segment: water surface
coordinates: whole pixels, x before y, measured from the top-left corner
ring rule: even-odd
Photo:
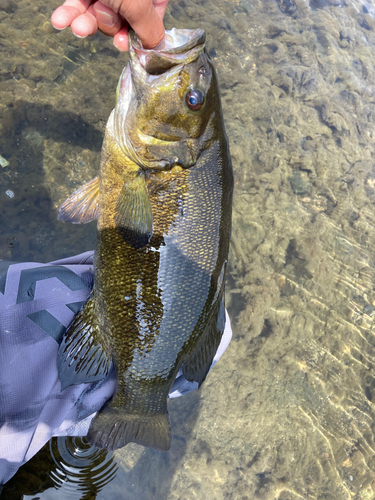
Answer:
[[[375,357],[374,315],[375,307],[375,175],[374,158],[375,126],[375,4],[366,0],[248,0],[183,1],[171,0],[165,20],[166,27],[201,27],[207,31],[207,45],[218,71],[225,119],[235,171],[235,193],[227,300],[234,331],[233,342],[199,391],[169,402],[173,436],[171,451],[165,453],[130,445],[103,460],[115,477],[95,488],[97,472],[70,471],[84,476],[85,489],[59,475],[50,445],[21,470],[0,496],[13,499],[137,499],[294,500],[373,499],[375,495],[374,389]],[[73,190],[96,175],[105,123],[114,103],[117,80],[126,61],[102,34],[83,41],[66,32],[55,33],[48,20],[58,2],[0,0],[0,154],[9,164],[0,168],[0,259],[47,261],[95,248],[95,224],[75,226],[56,221],[57,208]]]

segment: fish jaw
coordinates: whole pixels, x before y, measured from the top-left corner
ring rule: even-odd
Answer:
[[[110,134],[114,136],[117,142],[126,156],[141,167],[145,167],[138,156],[129,137],[128,130],[131,125],[129,123],[129,119],[134,113],[134,108],[136,100],[136,92],[132,80],[130,63],[124,69],[120,77],[116,93],[116,106],[109,119],[107,124],[107,128]]]

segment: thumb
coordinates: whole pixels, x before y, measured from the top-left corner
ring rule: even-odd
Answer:
[[[120,5],[118,11],[128,22],[134,31],[136,32],[140,39],[144,48],[149,49],[156,47],[164,37],[165,29],[161,18],[158,12],[164,14],[162,3],[160,0],[156,0],[158,11],[156,9],[152,0],[122,0]],[[164,1],[166,7],[168,1]]]

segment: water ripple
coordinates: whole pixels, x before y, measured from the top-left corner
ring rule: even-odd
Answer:
[[[49,475],[56,489],[63,489],[65,496],[71,499],[77,498],[77,491],[83,493],[84,500],[95,499],[97,494],[115,477],[118,467],[113,454],[90,445],[87,441],[85,437],[59,437],[50,440],[50,453],[57,468],[51,470]]]

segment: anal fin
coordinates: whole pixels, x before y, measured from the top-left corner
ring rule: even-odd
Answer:
[[[130,442],[132,442],[159,450],[167,451],[170,447],[171,436],[169,419],[167,412],[148,415],[139,415],[131,413],[127,413],[125,408],[115,408],[107,406],[96,415],[91,423],[88,435],[88,439],[91,444],[99,448],[107,447],[107,450],[113,450],[121,448]]]
[[[57,219],[73,223],[87,223],[92,221],[98,217],[99,203],[99,177],[96,177],[78,189],[60,206]]]
[[[58,353],[57,364],[62,390],[73,384],[89,383],[103,379],[110,371],[112,364],[112,356],[106,352],[100,341],[99,331],[94,316],[94,300],[92,295],[83,307],[78,313],[69,327],[62,340]]]

